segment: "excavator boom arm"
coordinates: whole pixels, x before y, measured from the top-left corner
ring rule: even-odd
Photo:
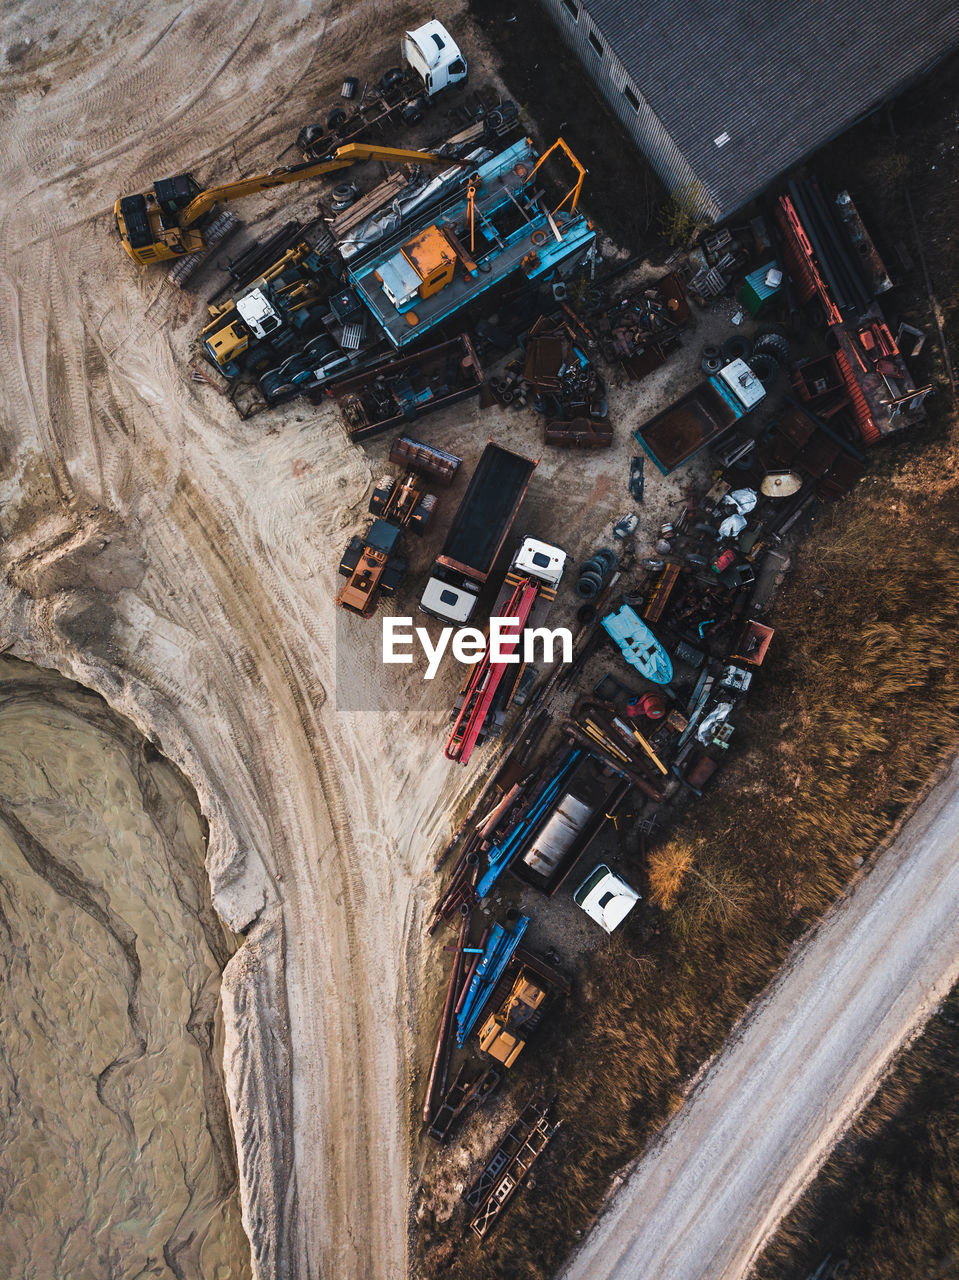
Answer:
[[[365,160],[376,159],[401,163],[418,163],[441,164],[471,168],[471,162],[433,153],[363,144],[347,144],[321,160],[276,169],[268,173],[249,177],[201,191],[184,210],[179,224],[186,229],[206,214],[217,202],[225,202],[283,185],[294,183],[323,175]]]

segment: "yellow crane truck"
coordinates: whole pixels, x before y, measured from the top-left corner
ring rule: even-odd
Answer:
[[[506,1000],[487,1020],[479,1032],[479,1049],[508,1068],[512,1066],[525,1046],[527,1036],[542,1019],[542,1007],[548,996],[548,991],[527,968],[523,967],[518,974]]]
[[[571,985],[561,972],[530,951],[520,948],[494,989],[486,1007],[491,1011],[484,1021],[479,1023],[479,1050],[508,1069],[514,1064],[530,1037],[557,1000],[569,995]]]
[[[166,261],[202,252],[211,246],[211,237],[199,226],[216,204],[320,176],[366,160],[470,166],[470,162],[434,153],[353,143],[345,145],[316,161],[277,168],[272,171],[203,189],[190,173],[156,181],[149,192],[119,198],[114,205],[115,226],[124,250],[136,263],[145,264]]]

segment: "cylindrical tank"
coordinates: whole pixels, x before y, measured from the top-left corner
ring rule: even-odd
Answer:
[[[551,876],[555,871],[592,814],[594,808],[568,792],[563,798],[524,856],[523,861],[532,870],[545,877]]]

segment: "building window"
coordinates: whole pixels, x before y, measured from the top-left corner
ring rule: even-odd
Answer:
[[[588,40],[590,44],[597,56],[602,57],[604,52],[604,49],[602,44],[593,31],[588,32]]]
[[[571,0],[562,0],[563,5],[574,21],[578,22],[579,11],[577,5]]]
[[[634,110],[638,112],[640,108],[640,103],[638,98],[627,83],[623,87],[623,94],[627,101]]]

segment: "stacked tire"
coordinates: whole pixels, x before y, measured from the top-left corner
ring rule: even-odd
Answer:
[[[752,357],[749,361],[750,367],[758,378],[768,389],[788,366],[790,353],[788,339],[778,330],[768,330],[760,333],[753,343]]]
[[[578,597],[586,601],[594,600],[599,594],[609,576],[617,564],[617,557],[610,548],[602,548],[584,562],[580,569],[580,574],[574,589]]]

